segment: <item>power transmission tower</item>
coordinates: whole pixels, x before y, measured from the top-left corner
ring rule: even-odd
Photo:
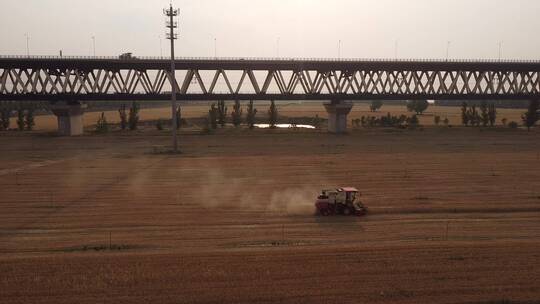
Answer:
[[[174,9],[171,2],[169,9],[165,9],[164,13],[169,19],[166,23],[166,27],[170,30],[166,35],[166,39],[170,40],[171,46],[171,61],[170,76],[172,92],[171,95],[172,117],[172,125],[173,147],[173,152],[176,153],[178,152],[177,127],[178,122],[176,112],[177,114],[177,105],[176,101],[177,89],[177,84],[175,74],[175,48],[174,41],[177,40],[177,35],[175,32],[178,26],[177,22],[174,20],[180,13],[179,9]]]

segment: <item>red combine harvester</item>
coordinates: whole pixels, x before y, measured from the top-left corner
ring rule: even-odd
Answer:
[[[351,215],[362,216],[367,213],[367,209],[358,198],[360,197],[359,191],[355,188],[347,187],[330,190],[323,190],[316,200],[315,206],[318,215],[326,216],[335,215],[344,215],[348,216]]]

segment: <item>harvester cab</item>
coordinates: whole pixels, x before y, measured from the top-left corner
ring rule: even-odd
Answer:
[[[359,199],[360,195],[359,191],[355,188],[351,187],[345,187],[334,189],[321,191],[321,193],[318,197],[315,204],[317,214],[325,216],[334,215],[351,215],[362,216],[367,213],[367,209]]]

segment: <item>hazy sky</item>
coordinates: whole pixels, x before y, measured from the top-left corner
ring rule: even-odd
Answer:
[[[448,40],[450,58],[498,58],[499,42],[502,41],[503,58],[540,59],[540,0],[534,0],[182,0],[175,0],[173,4],[181,9],[180,38],[177,42],[178,56],[214,56],[214,38],[217,42],[217,56],[275,57],[279,53],[283,57],[338,57],[338,40],[341,40],[341,57],[390,58],[395,57],[396,41],[398,58],[445,58]],[[55,55],[62,49],[65,55],[92,55],[92,37],[95,36],[97,55],[117,55],[123,52],[132,52],[136,55],[160,55],[160,37],[164,38],[165,30],[162,9],[169,4],[169,0],[0,0],[0,55],[26,54],[26,32],[29,36],[30,54]],[[168,54],[167,41],[162,41],[163,54]]]

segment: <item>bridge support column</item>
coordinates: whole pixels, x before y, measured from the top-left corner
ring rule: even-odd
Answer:
[[[57,116],[58,124],[58,131],[59,135],[64,136],[74,136],[83,135],[83,115],[86,105],[78,102],[73,103],[72,102],[68,103],[58,103],[51,105],[51,109],[53,113]]]
[[[329,103],[325,103],[324,105],[328,114],[328,130],[330,133],[341,134],[347,132],[347,124],[348,122],[347,117],[353,107],[353,103],[336,100]]]

